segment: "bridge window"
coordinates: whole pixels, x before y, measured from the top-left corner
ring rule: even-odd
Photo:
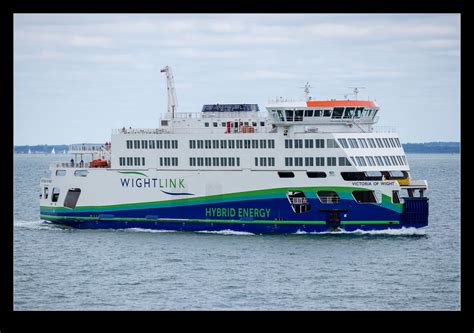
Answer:
[[[286,121],[290,122],[291,121],[292,123],[293,119],[293,115],[294,111],[292,110],[285,110],[286,120]]]
[[[313,110],[305,110],[305,112],[304,116],[307,117],[313,117]]]
[[[314,115],[312,116],[317,117],[321,117],[322,113],[322,110],[314,110]]]
[[[358,191],[353,191],[352,194],[355,199],[358,203],[375,203],[378,201],[377,200],[373,191],[365,190],[356,190]]]
[[[303,121],[303,110],[299,110],[295,111],[295,116],[294,121]]]
[[[363,110],[365,108],[361,107],[357,107],[359,108],[356,108],[354,116],[354,118],[360,118]]]
[[[323,115],[325,117],[331,117],[331,110],[324,110]]]
[[[338,195],[335,191],[318,191],[317,194],[319,199],[321,203],[326,204],[338,204],[340,200],[339,196]]]
[[[73,188],[69,189],[64,201],[64,207],[70,208],[73,209],[75,208],[81,192],[82,191],[78,188]]]
[[[281,110],[277,110],[278,117],[280,121],[284,121],[285,120],[284,118],[283,111]]]
[[[337,107],[333,109],[332,119],[338,119],[342,118],[343,112],[344,112],[344,108],[338,107]]]
[[[346,106],[345,111],[343,118],[346,119],[352,119],[354,115],[354,113],[355,107],[347,107]]]

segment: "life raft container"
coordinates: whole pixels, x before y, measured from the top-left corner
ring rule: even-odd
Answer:
[[[90,166],[93,167],[106,167],[108,166],[108,162],[106,160],[102,160],[98,159],[99,160],[93,160],[90,162]]]

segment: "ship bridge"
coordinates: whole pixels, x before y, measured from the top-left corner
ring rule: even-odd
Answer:
[[[279,100],[271,101],[267,107],[266,107],[274,123],[278,126],[288,127],[298,125],[310,125],[317,126],[318,131],[332,131],[336,132],[343,131],[368,132],[372,131],[372,127],[378,120],[377,114],[379,110],[378,106],[374,101],[366,100],[334,100],[321,100],[295,101]]]

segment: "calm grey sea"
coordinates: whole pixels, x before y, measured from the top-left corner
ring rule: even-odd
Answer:
[[[429,226],[422,230],[406,230],[391,232],[324,234],[262,235],[227,233],[164,232],[140,230],[78,230],[58,227],[41,221],[39,217],[39,180],[49,175],[49,162],[70,159],[69,155],[14,155],[14,310],[286,310],[460,310],[460,154],[407,155],[415,179],[427,179],[429,184],[430,210]]]

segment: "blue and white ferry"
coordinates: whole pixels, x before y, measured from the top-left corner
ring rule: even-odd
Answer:
[[[263,113],[256,104],[205,104],[199,113],[177,113],[174,80],[169,66],[161,70],[166,74],[168,89],[168,111],[161,119],[159,128],[123,128],[113,130],[110,141],[103,145],[71,145],[68,152],[77,158],[68,163],[55,163],[50,167],[51,177],[41,180],[40,217],[44,220],[77,228],[146,228],[168,230],[207,231],[229,230],[256,233],[280,233],[399,229],[405,227],[425,227],[428,223],[427,181],[411,179],[409,166],[398,135],[394,130],[374,127],[379,118],[379,107],[375,101],[357,99],[357,88],[354,99],[334,100],[313,100],[309,95],[309,84],[305,88],[306,98],[300,101],[276,100],[269,103]],[[90,156],[90,162],[83,163],[84,156]]]

